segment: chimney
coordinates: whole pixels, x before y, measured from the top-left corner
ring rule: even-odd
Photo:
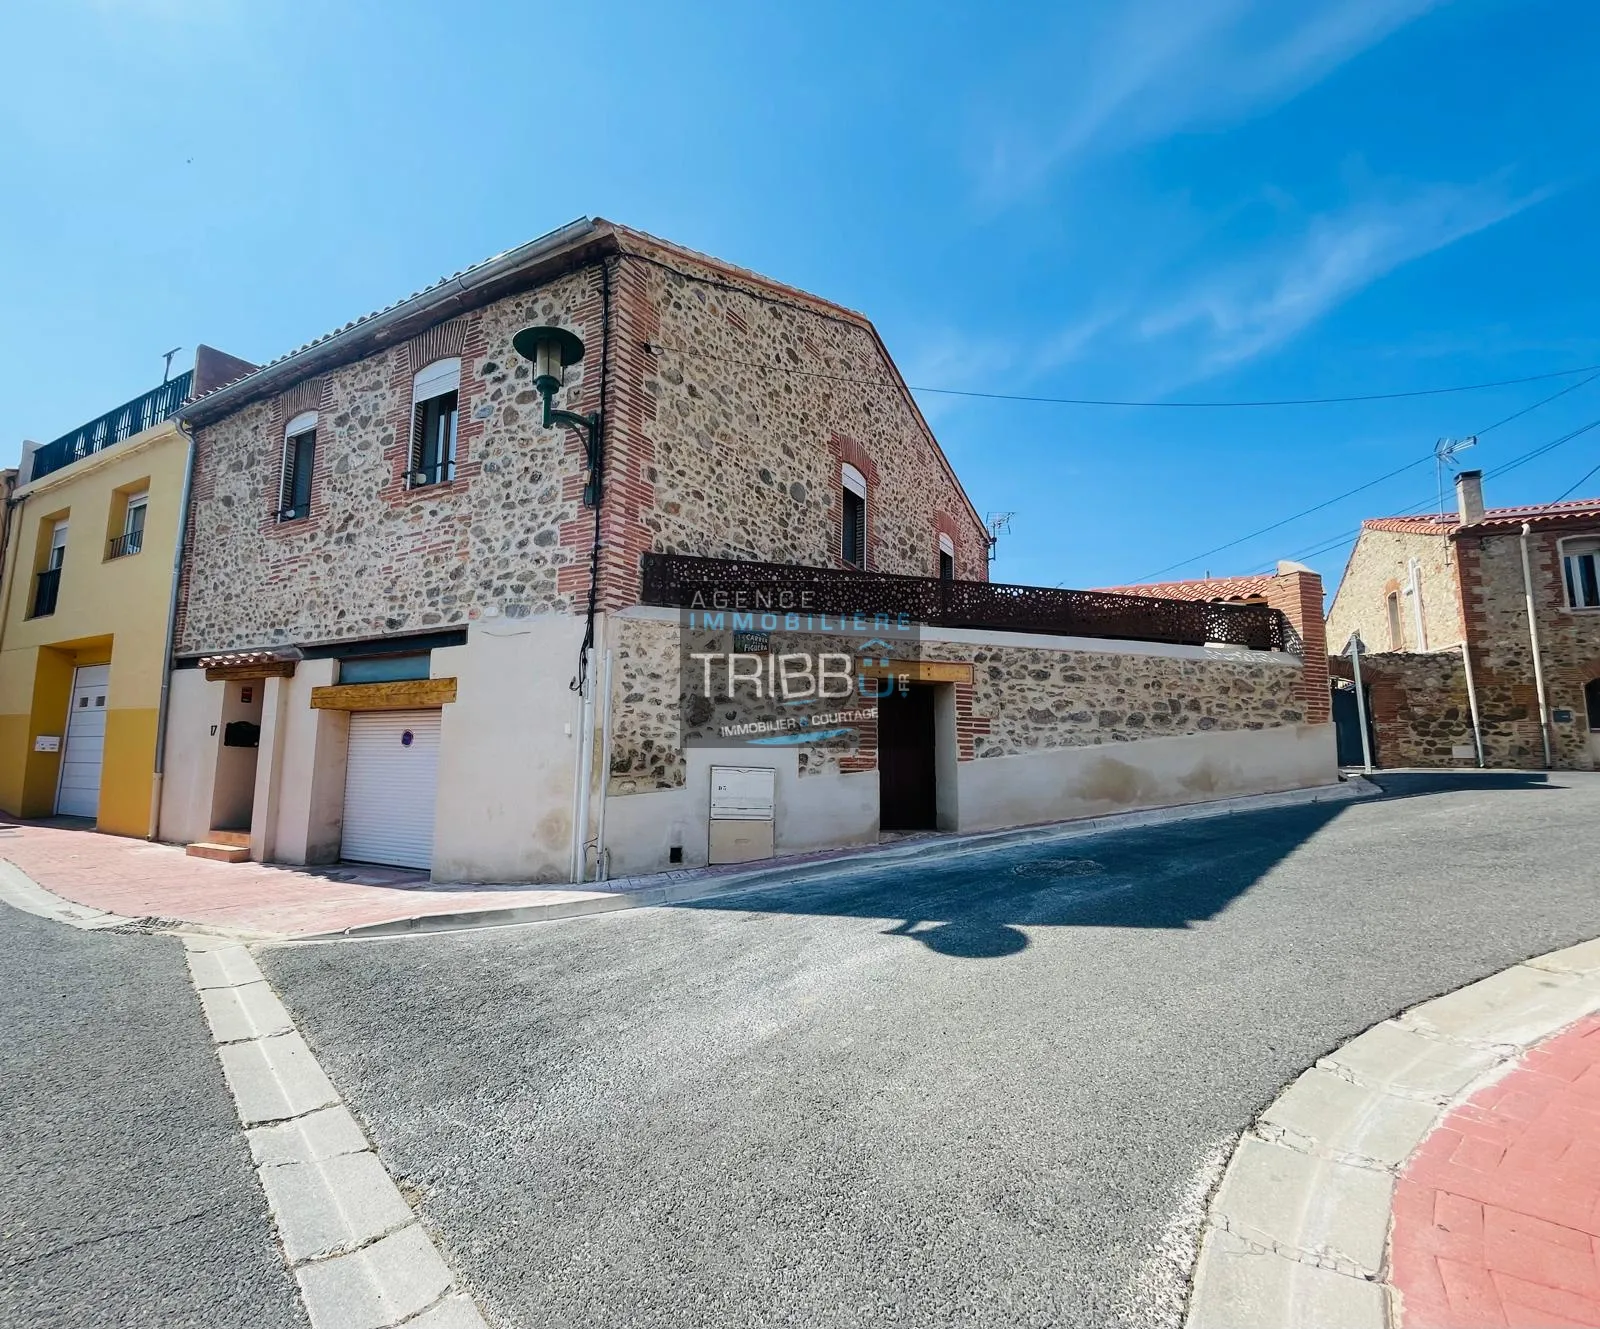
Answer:
[[[1464,524],[1476,524],[1486,517],[1482,491],[1482,471],[1475,469],[1461,471],[1456,478],[1457,504],[1458,521]]]

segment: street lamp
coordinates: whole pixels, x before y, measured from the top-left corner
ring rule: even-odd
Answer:
[[[565,367],[582,361],[585,346],[578,336],[564,328],[549,326],[532,326],[519,331],[513,338],[513,345],[518,354],[532,363],[534,370],[534,387],[543,397],[543,425],[547,428],[558,423],[582,430],[589,476],[582,495],[585,506],[598,507],[600,497],[601,467],[599,413],[582,414],[553,408],[553,395],[562,385]]]

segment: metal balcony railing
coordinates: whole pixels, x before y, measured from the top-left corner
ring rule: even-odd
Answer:
[[[143,529],[129,531],[109,541],[108,560],[138,553],[142,550]]]
[[[36,480],[137,434],[175,415],[189,395],[194,373],[188,371],[34,451],[29,480]]]
[[[644,604],[681,608],[700,606],[755,610],[801,606],[804,612],[843,615],[905,614],[911,623],[932,626],[1189,645],[1228,644],[1250,649],[1301,652],[1301,642],[1282,612],[1263,604],[1221,604],[1076,590],[858,572],[850,570],[648,553],[642,559],[641,599]]]
[[[61,568],[55,568],[43,571],[37,574],[31,617],[38,617],[53,614],[56,608]]]

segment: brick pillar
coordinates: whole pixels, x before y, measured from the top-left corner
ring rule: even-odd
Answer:
[[[1321,724],[1331,721],[1331,708],[1323,585],[1319,574],[1312,571],[1286,568],[1274,577],[1266,596],[1270,606],[1283,612],[1301,640],[1304,652],[1302,677],[1296,692],[1307,724]]]

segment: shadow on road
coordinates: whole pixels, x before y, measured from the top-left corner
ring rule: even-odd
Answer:
[[[1061,926],[1181,929],[1212,918],[1353,805],[1322,803],[1110,832],[1083,840],[1002,847],[987,851],[845,869],[818,880],[686,901],[672,908],[760,914],[811,914],[901,920],[882,934],[914,940],[931,951],[950,958],[995,960],[1016,956],[1030,945],[1023,928]],[[1389,800],[1486,791],[1545,791],[1558,788],[1544,772],[1441,771],[1381,773],[1373,778]]]

